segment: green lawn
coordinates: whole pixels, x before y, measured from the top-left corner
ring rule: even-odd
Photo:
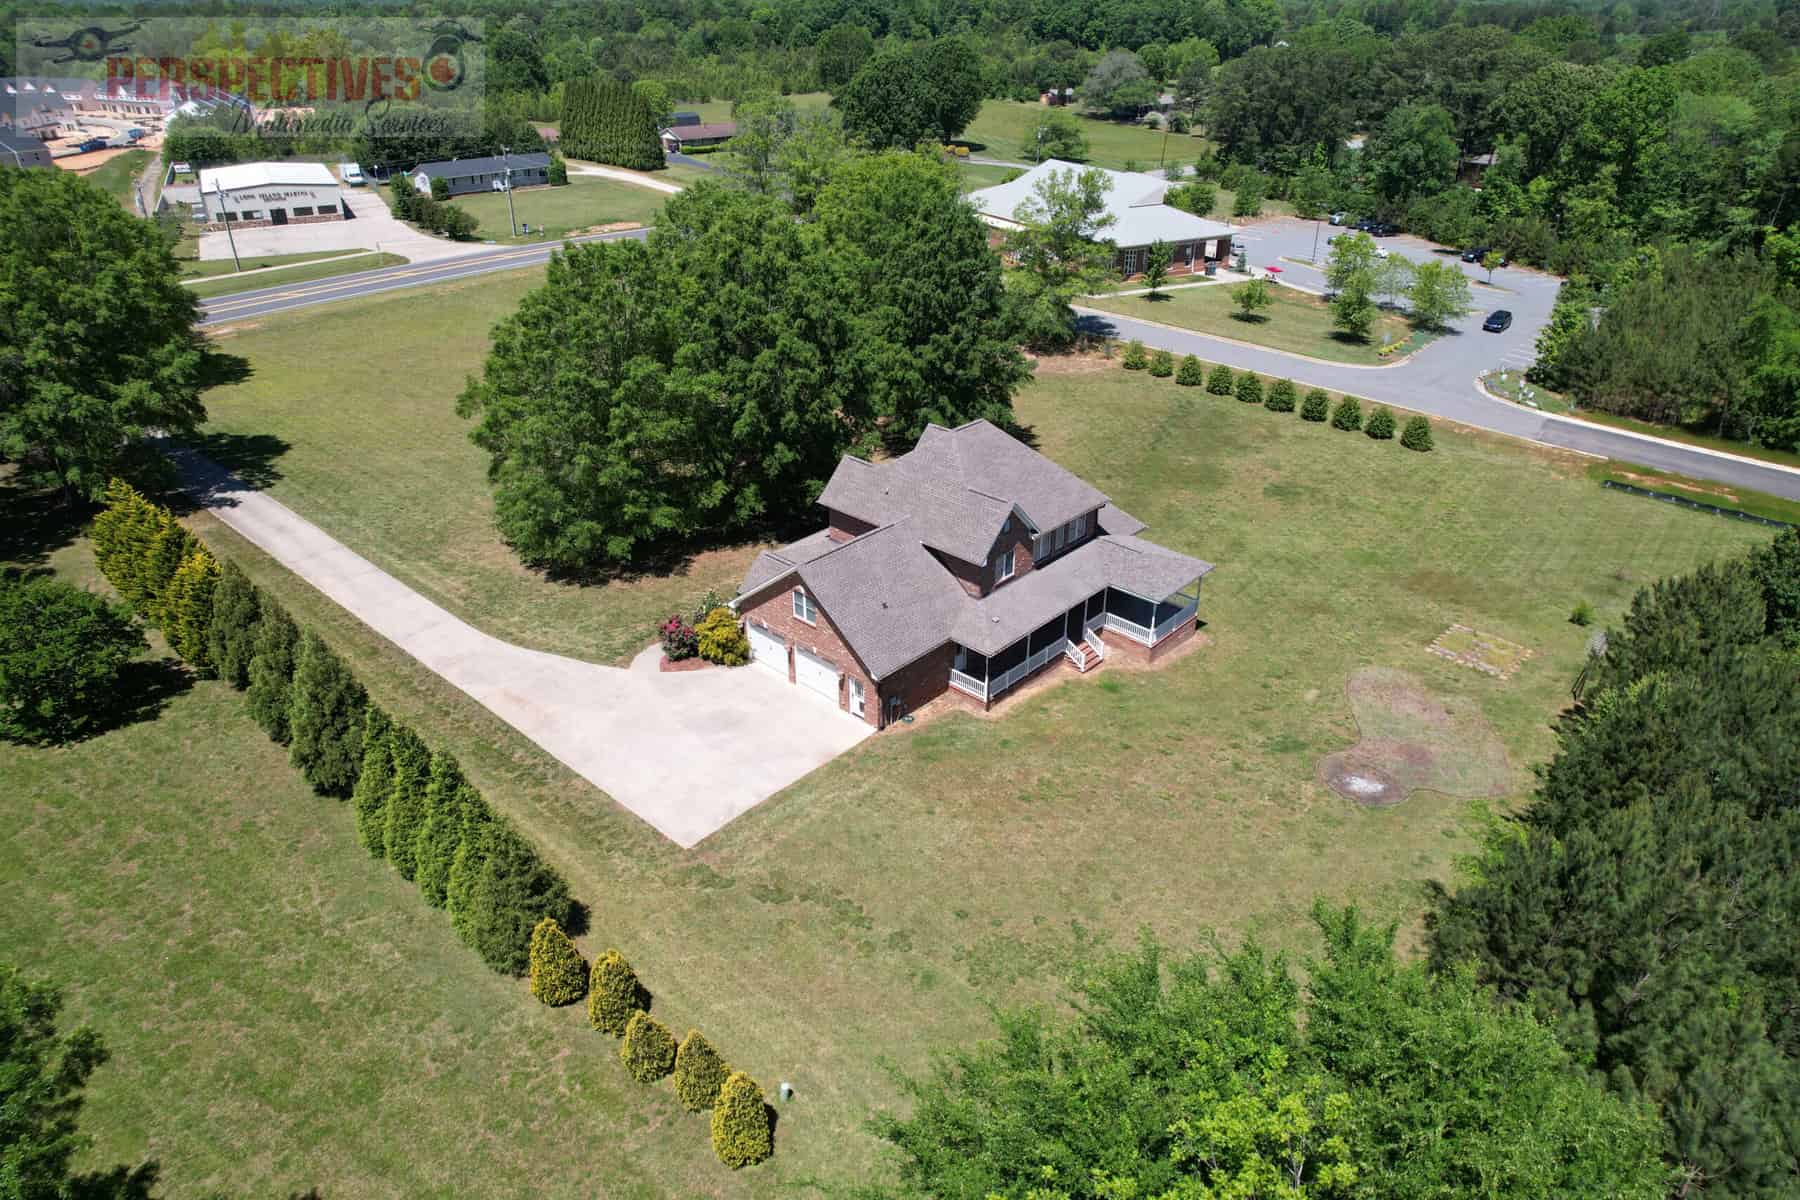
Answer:
[[[518,189],[513,195],[513,206],[521,231],[528,222],[531,234],[511,235],[506,194],[494,192],[457,197],[452,203],[474,215],[479,223],[476,238],[525,242],[552,240],[599,225],[620,222],[649,223],[670,196],[668,192],[621,182],[572,174],[569,186]]]
[[[195,295],[205,298],[270,287],[301,283],[404,264],[411,260],[401,255],[384,252],[371,254],[358,254],[354,257],[334,257],[306,265],[248,275],[231,275],[207,279],[189,286]]]
[[[987,1003],[1049,998],[1062,956],[1086,933],[1127,939],[1144,925],[1183,945],[1208,928],[1305,950],[1311,898],[1353,900],[1416,935],[1424,880],[1445,877],[1478,826],[1470,802],[1424,792],[1388,810],[1350,808],[1317,784],[1317,760],[1356,741],[1345,682],[1360,667],[1397,668],[1489,722],[1509,753],[1510,804],[1527,789],[1589,634],[1565,619],[1580,598],[1615,622],[1639,585],[1767,537],[1768,532],[1600,490],[1577,457],[1439,425],[1437,452],[1421,455],[1091,360],[1046,362],[1016,407],[1043,450],[1150,524],[1149,537],[1219,564],[1201,599],[1207,644],[1151,673],[1111,668],[1018,697],[990,721],[952,712],[868,741],[688,852],[681,852],[207,516],[198,531],[334,641],[383,705],[455,751],[491,802],[520,821],[597,914],[586,952],[618,944],[638,967],[672,1027],[696,1026],[768,1086],[793,1081],[773,1163],[713,1185],[761,1196],[792,1195],[809,1179],[865,1175],[878,1159],[863,1118],[896,1098],[880,1062],[920,1069],[928,1048],[988,1030]],[[523,572],[492,535],[482,464],[449,404],[484,348],[480,331],[541,276],[528,273],[275,318],[222,344],[251,362],[249,381],[208,395],[216,426],[249,461],[261,437],[276,496],[473,622],[501,635],[605,661],[646,643],[653,619],[710,584],[731,586],[754,548],[711,553],[678,575],[582,589]],[[622,1188],[582,1151],[634,1144],[646,1121],[595,1105],[610,1120],[563,1138],[563,1154],[533,1157],[542,1172],[579,1169],[611,1194],[698,1194],[717,1177],[651,1162]],[[347,1113],[315,1136],[319,1152],[350,1178],[380,1176],[392,1150],[357,1134],[371,1100],[352,1073]],[[1534,651],[1505,683],[1429,654],[1429,642],[1457,622]],[[133,909],[92,934],[131,942],[134,987],[157,999],[172,991],[157,929]],[[410,1104],[439,1103],[453,1058],[402,1043],[384,1081]],[[277,1014],[325,1044],[351,1019],[356,1041],[380,1039],[388,1024],[332,1008]],[[481,1120],[505,1132],[541,1128],[531,1094],[484,1089]],[[486,1156],[462,1169],[455,1191],[503,1192],[512,1184]],[[237,940],[210,904],[186,917],[193,939]],[[282,1127],[299,1102],[270,1102],[249,1082],[228,1087]],[[115,1141],[156,1122],[113,1107],[95,1113]],[[418,900],[396,885],[390,916],[363,918],[356,929],[415,917]],[[256,1192],[258,1161],[219,1170],[218,1187]],[[243,787],[264,822],[274,808],[319,813],[311,797],[270,805],[266,791]],[[90,929],[69,921],[41,934],[44,958]],[[175,1088],[193,1043],[180,1041],[156,1070]],[[325,356],[349,388],[301,388]],[[427,966],[457,998],[482,982]],[[276,840],[220,853],[281,855],[294,848]],[[417,1024],[452,1001],[429,988]],[[225,759],[204,734],[187,733],[194,753]],[[520,1022],[546,1019],[515,990]],[[115,794],[96,785],[95,806],[116,811]]]
[[[957,164],[962,190],[966,192],[994,186],[1007,182],[1021,173],[1018,168],[996,166],[958,160]]]
[[[355,249],[338,249],[305,253],[243,257],[236,261],[230,258],[208,260],[188,259],[181,262],[181,275],[185,278],[209,277],[265,268],[298,264],[363,253]]]
[[[733,101],[722,99],[702,102],[677,101],[672,104],[675,111],[692,112],[699,114],[702,123],[712,124],[733,121]],[[828,92],[793,93],[785,98],[799,110],[823,108],[829,105],[831,98]]]
[[[84,176],[90,182],[101,188],[133,212],[137,212],[133,182],[152,156],[148,150],[131,149],[117,155]]]
[[[1391,312],[1382,312],[1365,343],[1339,337],[1333,328],[1329,306],[1320,298],[1279,286],[1270,289],[1274,301],[1253,321],[1240,320],[1232,300],[1233,285],[1216,284],[1168,291],[1159,300],[1143,295],[1116,295],[1093,297],[1081,301],[1084,306],[1323,359],[1360,364],[1375,364],[1386,361],[1376,352],[1385,340],[1403,341],[1413,334],[1406,320]]]
[[[1597,481],[1608,480],[1682,497],[1721,508],[1800,526],[1800,502],[1754,490],[1688,476],[1658,468],[1616,460],[1607,460],[1590,465],[1589,476]]]
[[[1154,168],[1166,160],[1190,163],[1206,148],[1203,139],[1183,134],[1165,134],[1145,126],[1100,120],[1076,114],[1089,148],[1087,163],[1120,170],[1134,160],[1140,169]],[[1025,157],[1037,122],[1047,110],[1037,103],[999,100],[988,100],[959,140],[970,145],[981,156],[1009,161],[1030,161]]]

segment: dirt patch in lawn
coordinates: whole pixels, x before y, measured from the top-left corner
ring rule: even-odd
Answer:
[[[1530,649],[1494,635],[1481,632],[1465,625],[1455,624],[1439,635],[1427,648],[1429,652],[1503,680],[1509,678],[1533,653]]]
[[[1042,375],[1072,375],[1096,373],[1117,367],[1119,359],[1096,352],[1036,356],[1033,360],[1035,374]]]
[[[1665,476],[1651,476],[1619,469],[1615,474],[1644,488],[1656,490],[1674,489],[1698,494],[1723,498],[1734,503],[1740,502],[1737,494],[1726,486],[1685,481]]]
[[[1387,668],[1366,668],[1352,674],[1345,688],[1360,735],[1357,744],[1324,757],[1319,764],[1319,779],[1334,792],[1364,807],[1383,807],[1399,803],[1417,790],[1431,790],[1463,798],[1505,795],[1511,774],[1504,747],[1471,701],[1433,697],[1419,680],[1405,672]]]

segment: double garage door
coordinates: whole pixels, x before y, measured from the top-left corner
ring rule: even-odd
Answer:
[[[821,695],[835,705],[839,703],[839,671],[834,665],[802,648],[796,648],[793,655],[795,683]],[[753,661],[775,671],[784,678],[788,675],[788,651],[785,643],[779,636],[751,623],[747,629]]]

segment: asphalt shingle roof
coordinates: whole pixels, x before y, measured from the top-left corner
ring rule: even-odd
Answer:
[[[504,156],[491,156],[424,163],[415,167],[412,174],[423,174],[431,178],[442,177],[447,178],[464,177],[503,172],[509,164],[513,170],[532,169],[547,169],[550,163],[550,155],[540,152],[530,152]]]

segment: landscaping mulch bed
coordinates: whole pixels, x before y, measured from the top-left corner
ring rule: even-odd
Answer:
[[[699,657],[694,657],[677,661],[671,660],[666,654],[660,657],[659,668],[660,672],[681,672],[699,670],[715,665]]]

